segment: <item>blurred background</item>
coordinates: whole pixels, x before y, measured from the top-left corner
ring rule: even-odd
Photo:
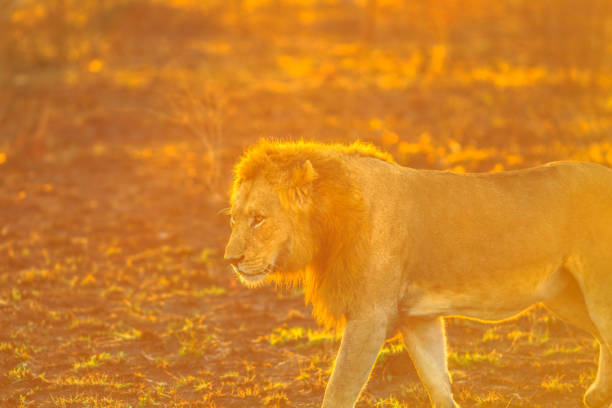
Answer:
[[[7,406],[204,406],[209,407],[318,406],[337,344],[337,336],[316,330],[299,293],[278,294],[266,288],[248,292],[238,287],[220,258],[229,228],[219,211],[226,207],[232,167],[244,148],[263,137],[349,142],[359,139],[377,144],[406,166],[457,171],[503,171],[561,159],[587,160],[612,166],[612,3],[607,0],[424,0],[0,0],[0,374],[0,401]],[[491,327],[463,321],[449,322],[456,393],[465,406],[575,406],[594,375],[595,346],[591,339],[537,309],[515,323]],[[391,345],[375,372],[378,378],[366,392],[360,406],[427,406],[427,398],[399,343]],[[549,359],[537,368],[520,357],[527,353]]]

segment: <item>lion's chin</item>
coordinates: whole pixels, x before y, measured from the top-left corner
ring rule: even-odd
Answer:
[[[240,281],[245,285],[249,287],[253,287],[261,285],[264,281],[268,273],[266,272],[254,273],[248,272],[241,270],[233,265],[232,266],[233,270],[239,278]]]

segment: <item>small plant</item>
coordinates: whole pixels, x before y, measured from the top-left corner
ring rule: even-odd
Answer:
[[[196,333],[192,331],[189,335],[187,339],[179,339],[181,345],[178,352],[180,356],[199,356],[203,355],[209,344],[211,340],[211,336],[207,336],[202,339]]]
[[[87,396],[82,393],[75,394],[77,395],[57,396],[51,395],[50,398],[53,406],[61,408],[67,408],[75,406],[93,408],[132,408],[132,406],[124,402],[118,401],[110,397]]]
[[[303,328],[298,326],[289,328],[283,327],[274,329],[272,334],[266,336],[269,343],[274,346],[278,346],[282,345],[302,339],[306,336],[306,330]]]
[[[22,299],[22,295],[19,289],[17,288],[13,288],[11,292],[11,296],[13,301],[17,302],[21,300]]]
[[[517,343],[520,340],[526,338],[528,344],[537,346],[546,343],[550,340],[550,334],[548,330],[535,330],[533,329],[528,332],[524,332],[519,330],[515,330],[508,333],[507,336],[508,339],[512,340],[513,345]]]
[[[133,340],[138,338],[141,336],[141,332],[138,330],[134,328],[128,328],[127,330],[123,331],[117,331],[112,334],[118,339],[123,340]]]
[[[550,348],[545,351],[544,356],[548,356],[558,354],[573,354],[578,353],[583,350],[581,346],[578,345],[574,347],[561,346],[555,345],[555,346]]]
[[[22,362],[9,371],[7,375],[9,379],[13,382],[18,382],[23,380],[34,376],[28,366],[28,362]]]
[[[82,377],[75,377],[71,376],[65,377],[57,381],[58,384],[74,385],[83,386],[88,386],[95,385],[112,387],[118,389],[122,389],[127,387],[131,385],[130,383],[124,383],[113,380],[109,378],[107,374],[96,374],[89,374]]]
[[[405,348],[403,343],[399,340],[395,340],[384,345],[380,351],[376,361],[376,367],[382,366],[391,356],[399,354],[405,352]]]
[[[528,339],[530,344],[535,345],[541,345],[548,342],[550,339],[550,334],[548,330],[542,331],[535,330],[537,331],[531,330],[533,331],[530,331]]]
[[[240,373],[236,371],[230,371],[225,373],[219,377],[223,380],[235,382],[236,381],[240,378]]]
[[[455,351],[450,351],[448,355],[449,361],[459,366],[464,367],[468,367],[474,364],[483,362],[492,364],[497,366],[501,366],[501,356],[497,351],[492,351],[486,354],[477,352],[471,353],[466,353],[460,354]]]
[[[143,407],[155,406],[159,406],[161,404],[155,400],[151,395],[152,394],[148,392],[143,395],[138,396],[138,406]]]
[[[483,336],[482,341],[485,342],[493,341],[498,340],[502,338],[502,335],[496,332],[496,328],[492,328],[487,330]]]
[[[528,334],[519,330],[514,330],[506,334],[508,339],[512,341],[513,344],[523,337],[527,337],[529,335]]]
[[[83,369],[97,367],[107,362],[112,361],[116,362],[120,361],[124,358],[125,354],[123,352],[119,352],[114,358],[110,353],[104,352],[99,354],[91,356],[88,360],[77,362],[73,365],[73,369],[76,371]]]
[[[193,385],[194,390],[197,391],[209,390],[212,388],[212,384],[209,382],[205,380],[201,379],[195,379],[195,381]]]
[[[305,348],[316,347],[323,344],[331,344],[339,340],[339,336],[331,332],[319,330],[315,331],[298,326],[294,327],[280,327],[273,330],[273,333],[265,337],[271,345],[279,346],[298,341],[299,340],[307,340],[305,343],[297,345],[298,348]]]
[[[391,397],[378,399],[375,404],[375,408],[406,408],[409,406],[408,405],[401,402],[392,396],[389,396]]]
[[[213,296],[217,296],[222,295],[226,293],[226,289],[224,288],[213,285],[213,286],[196,291],[195,291],[194,295],[199,298],[202,297],[209,295]]]
[[[286,394],[280,391],[274,391],[272,394],[263,398],[263,403],[266,408],[284,408],[289,407],[289,400]]]
[[[491,404],[491,403],[503,401],[503,397],[498,393],[494,391],[490,391],[489,393],[483,396],[474,396],[474,401],[480,404]]]
[[[554,376],[548,377],[542,382],[541,386],[548,391],[561,392],[566,392],[564,391],[570,392],[574,388],[573,384],[569,383],[563,381],[563,376],[558,374]]]
[[[22,270],[19,274],[19,282],[22,284],[28,284],[45,281],[46,280],[51,280],[57,278],[57,272],[46,269],[29,268],[29,269]]]
[[[328,344],[333,344],[339,341],[340,338],[338,334],[328,331],[321,330],[315,331],[309,329],[306,334],[307,338],[307,342],[302,345],[298,345],[298,348],[307,348],[316,347]]]
[[[590,367],[587,371],[583,372],[579,375],[579,382],[582,386],[586,387],[592,383],[596,375],[594,367]]]

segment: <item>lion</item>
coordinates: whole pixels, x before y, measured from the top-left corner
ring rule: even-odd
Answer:
[[[612,402],[612,170],[602,165],[580,162],[556,162],[533,168],[508,172],[458,174],[444,171],[418,170],[397,165],[390,155],[360,141],[351,145],[262,141],[247,150],[236,166],[229,213],[232,231],[224,254],[242,283],[252,287],[269,281],[281,285],[303,285],[306,301],[312,303],[314,316],[321,325],[344,329],[339,351],[323,397],[322,408],[353,408],[369,376],[378,353],[385,340],[400,333],[434,408],[458,407],[452,394],[446,359],[444,316],[459,316],[486,321],[498,321],[510,318],[539,302],[565,320],[593,334],[599,343],[599,363],[597,376],[583,398],[589,408],[608,408]]]

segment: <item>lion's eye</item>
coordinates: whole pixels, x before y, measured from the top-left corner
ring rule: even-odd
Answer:
[[[257,227],[263,223],[265,219],[263,216],[260,216],[258,215],[253,217],[252,226],[253,228]]]

